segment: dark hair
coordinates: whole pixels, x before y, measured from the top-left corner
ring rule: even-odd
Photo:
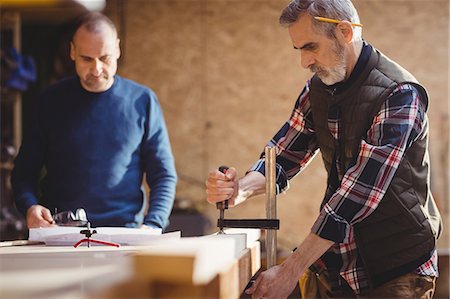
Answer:
[[[76,19],[73,25],[72,34],[72,40],[77,31],[83,26],[88,32],[99,32],[101,24],[107,24],[113,31],[117,36],[117,31],[116,27],[112,21],[108,17],[103,14],[99,12],[90,12],[80,16],[80,17]]]

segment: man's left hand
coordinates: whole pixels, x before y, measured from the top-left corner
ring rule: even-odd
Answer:
[[[291,294],[295,287],[298,281],[298,277],[295,273],[296,271],[285,262],[283,264],[275,266],[261,273],[257,278],[254,283],[250,288],[245,291],[247,294],[251,294],[253,298],[259,299],[260,298],[270,299],[272,298],[276,299],[287,298]]]

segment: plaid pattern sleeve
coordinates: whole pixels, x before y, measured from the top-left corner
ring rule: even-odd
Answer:
[[[392,92],[381,108],[367,134],[367,138],[361,141],[359,155],[355,164],[347,170],[341,182],[340,186],[324,206],[312,228],[312,232],[324,238],[340,243],[347,243],[353,239],[351,226],[365,219],[375,210],[382,199],[406,151],[421,132],[426,120],[424,105],[417,90],[411,84],[401,84]]]
[[[296,102],[293,110],[289,119],[268,143],[267,146],[275,146],[277,154],[276,161],[276,190],[278,194],[288,189],[288,181],[304,169],[317,152],[318,148],[313,127],[311,107],[309,101],[309,89],[310,83],[308,82],[300,94]],[[257,162],[251,167],[249,171],[257,171],[265,175],[265,168],[264,151]]]

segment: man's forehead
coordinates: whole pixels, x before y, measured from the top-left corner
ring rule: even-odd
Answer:
[[[319,34],[315,31],[313,27],[312,20],[313,20],[310,15],[305,13],[300,16],[299,19],[288,28],[292,43],[294,44],[294,46],[300,47],[307,43],[313,42],[317,39]]]
[[[110,39],[114,41],[117,39],[117,35],[116,31],[111,28],[111,27],[104,23],[99,23],[98,25],[92,26],[83,25],[78,28],[73,37],[74,41],[75,40],[80,37],[94,37],[106,39]]]

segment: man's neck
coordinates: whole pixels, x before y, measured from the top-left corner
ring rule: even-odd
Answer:
[[[350,76],[353,71],[360,56],[362,51],[363,45],[363,40],[359,40],[354,42],[349,46],[349,49],[347,63],[347,70],[345,80],[347,80]]]

